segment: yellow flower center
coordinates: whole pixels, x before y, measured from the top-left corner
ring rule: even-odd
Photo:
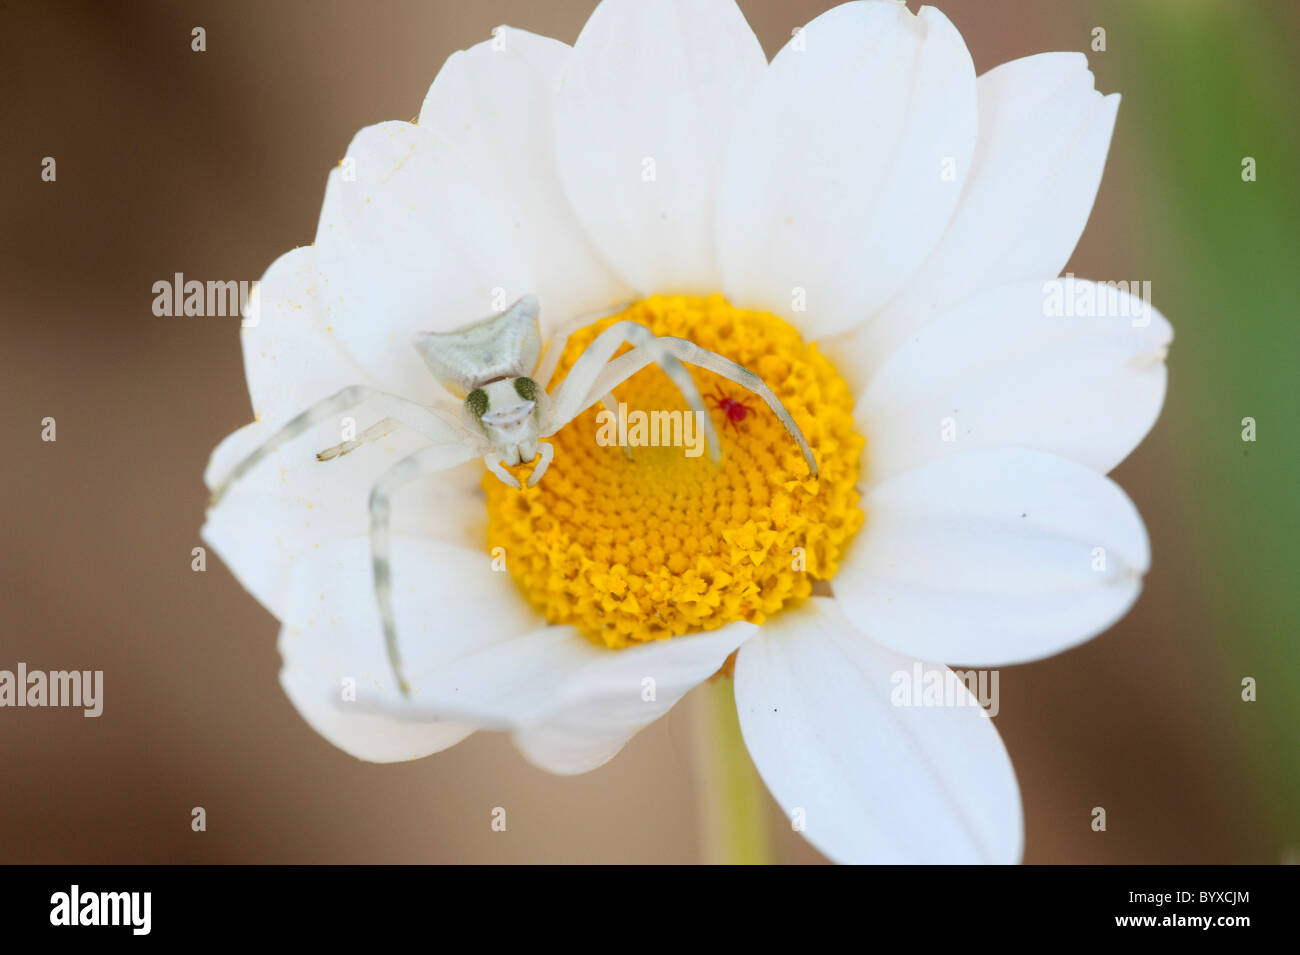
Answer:
[[[820,477],[812,479],[796,443],[762,400],[716,374],[690,369],[709,409],[724,451],[721,463],[713,464],[707,452],[692,457],[660,433],[660,446],[631,446],[632,460],[608,440],[619,428],[597,403],[552,437],[555,459],[537,487],[513,490],[486,472],[489,549],[503,548],[507,568],[529,601],[551,624],[571,624],[591,639],[613,648],[719,627],[740,620],[756,623],[807,598],[815,581],[832,579],[845,546],[864,520],[855,487],[864,440],[853,429],[851,392],[831,363],[788,324],[771,314],[737,309],[721,298],[652,296],[571,336],[553,379],[558,382],[600,331],[618,320],[633,320],[661,335],[679,336],[731,359],[762,376],[804,431],[820,466]],[[613,392],[626,407],[626,433],[633,437],[637,412],[686,411],[685,399],[658,367],[650,365]],[[513,470],[523,482],[532,468],[531,462]]]

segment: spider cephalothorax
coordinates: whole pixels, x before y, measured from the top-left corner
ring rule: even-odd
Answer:
[[[503,312],[451,331],[418,333],[413,344],[444,388],[464,401],[459,415],[360,385],[347,387],[294,417],[240,463],[214,488],[210,506],[214,506],[234,482],[279,447],[321,422],[368,402],[387,416],[355,439],[318,452],[318,461],[329,461],[405,425],[434,443],[403,458],[379,476],[370,494],[372,566],[389,660],[404,695],[409,689],[401,671],[390,590],[389,551],[390,496],[397,488],[421,476],[445,470],[480,455],[493,475],[516,490],[521,484],[506,467],[537,460],[527,484],[534,485],[544,476],[555,451],[546,440],[598,401],[615,408],[611,390],[651,363],[658,365],[681,392],[692,410],[699,412],[712,459],[722,456],[717,435],[702,398],[683,362],[716,373],[764,400],[799,446],[812,476],[817,477],[817,464],[807,440],[787,409],[758,375],[714,352],[708,351],[683,338],[654,335],[646,326],[630,321],[618,321],[602,331],[575,362],[564,379],[549,394],[544,388],[556,369],[566,332],[557,333],[543,358],[536,296],[525,295]],[[723,414],[734,424],[753,409],[729,398]],[[574,332],[580,323],[570,322],[565,330]],[[740,419],[734,417],[736,407],[745,410]],[[625,344],[632,349],[614,357]]]

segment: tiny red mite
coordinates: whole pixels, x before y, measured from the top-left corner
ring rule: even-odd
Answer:
[[[744,421],[749,414],[753,411],[748,402],[731,398],[719,392],[705,397],[711,401],[715,409],[723,412],[727,422],[739,431],[739,423]]]

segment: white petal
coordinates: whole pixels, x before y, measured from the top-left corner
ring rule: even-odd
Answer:
[[[1000,737],[967,690],[964,706],[893,706],[896,673],[911,671],[913,661],[870,643],[855,632],[833,600],[815,597],[805,607],[778,616],[740,650],[735,673],[736,702],[745,743],[768,788],[793,821],[798,810],[807,840],[832,859],[844,863],[1013,863],[1020,859],[1023,843],[1022,813],[1014,772]]]
[[[671,709],[688,691],[718,671],[735,649],[757,632],[758,627],[738,621],[710,633],[677,637],[645,646],[603,653],[580,671],[572,675],[539,719],[515,734],[515,743],[531,762],[554,773],[569,774],[590,771],[611,759],[635,734]]]
[[[515,730],[515,742],[530,761],[552,772],[566,774],[590,771],[612,758],[634,734],[667,712],[690,689],[719,670],[729,655],[758,628],[740,621],[708,633],[688,635],[617,650],[595,645],[569,626],[543,627],[507,640],[482,645],[452,661],[413,672],[412,712],[461,719],[482,727]]]
[[[553,109],[560,75],[573,50],[559,41],[503,26],[495,29],[493,39],[452,55],[439,73],[427,95],[419,117],[420,126],[434,129],[471,159],[479,180],[493,184],[512,217],[512,226],[529,259],[545,326],[630,298],[630,290],[606,264],[584,233],[566,199],[556,166]]]
[[[732,0],[602,0],[579,35],[556,101],[558,163],[567,192],[591,238],[627,281],[639,292],[710,293],[718,290],[714,248],[714,199],[722,155],[734,115],[767,67],[757,40]]]
[[[328,462],[317,461],[315,453],[343,441],[342,421],[327,421],[306,432],[258,465],[230,488],[218,506],[209,512],[201,535],[246,589],[277,617],[283,619],[286,593],[294,563],[315,553],[323,543],[369,534],[369,494],[377,478],[389,467],[430,442],[404,427]],[[394,532],[470,546],[483,540],[485,514],[480,485],[484,471],[481,461],[477,460],[413,482],[393,493],[391,519]],[[205,478],[209,487],[229,473],[238,462],[275,432],[282,422],[263,421],[249,425],[227,437],[213,453]],[[352,417],[358,435],[383,415],[364,405],[343,417]]]
[[[373,591],[368,540],[354,539],[327,544],[295,565],[279,647],[283,661],[281,684],[300,713],[315,730],[355,757],[380,762],[418,758],[450,746],[472,732],[473,724],[407,712],[395,688],[386,653]],[[535,625],[535,620],[506,574],[492,572],[487,555],[444,544],[398,537],[392,542],[393,596],[399,643],[407,674],[416,674],[491,640],[504,640]],[[355,681],[356,701],[343,698],[346,680]],[[374,704],[383,700],[388,710]]]
[[[864,383],[901,341],[931,318],[979,290],[1058,275],[1065,266],[1085,226],[1097,192],[1109,147],[1120,97],[1097,92],[1084,55],[1076,53],[1047,53],[1008,62],[979,77],[979,138],[961,200],[943,239],[904,288],[846,341],[828,346],[855,374],[855,385]]]
[[[789,315],[802,303],[807,310],[794,315],[805,334],[816,338],[848,329],[884,304],[931,251],[949,221],[967,174],[976,134],[975,73],[961,36],[943,14],[926,6],[915,16],[900,2],[860,2],[839,5],[812,22],[776,56],[748,106],[741,112],[728,153],[719,203],[719,252],[725,292],[736,303]]]
[[[387,122],[361,130],[350,144],[343,165],[330,173],[316,239],[318,268],[326,275],[320,294],[328,321],[341,343],[386,390],[428,404],[446,397],[413,347],[416,332],[449,330],[494,313],[537,286],[527,249],[496,186],[481,180],[472,160],[435,130],[401,122]]]
[[[315,248],[307,245],[285,253],[267,269],[249,303],[249,313],[242,324],[241,337],[246,376],[254,413],[259,420],[283,422],[316,401],[352,384],[374,384],[340,344],[329,327],[322,292],[325,283],[317,265]]]
[[[1138,297],[1079,280],[1032,281],[977,294],[917,331],[883,366],[854,405],[859,431],[868,436],[866,476],[873,485],[940,456],[978,449],[1018,446],[1055,453],[1105,474],[1125,458],[1151,429],[1162,406],[1166,382],[1164,358],[1173,336],[1168,322]],[[1106,304],[1105,315],[1065,316],[1057,313],[1049,286],[1071,297],[1087,292]]]
[[[880,484],[864,495],[865,524],[852,544],[832,587],[853,624],[873,640],[897,651],[925,659],[980,665],[1014,664],[1049,656],[1096,636],[1121,617],[1135,601],[1149,565],[1148,539],[1136,509],[1118,485],[1084,466],[1041,452],[1016,449],[972,452],[943,457]]]

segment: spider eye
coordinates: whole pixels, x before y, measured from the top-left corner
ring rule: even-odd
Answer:
[[[466,405],[475,418],[482,418],[483,414],[488,410],[489,404],[489,399],[484,389],[478,388],[469,393],[465,400]]]
[[[527,377],[520,377],[515,379],[514,383],[515,389],[519,396],[527,401],[536,401],[538,389],[536,382],[532,379]]]

